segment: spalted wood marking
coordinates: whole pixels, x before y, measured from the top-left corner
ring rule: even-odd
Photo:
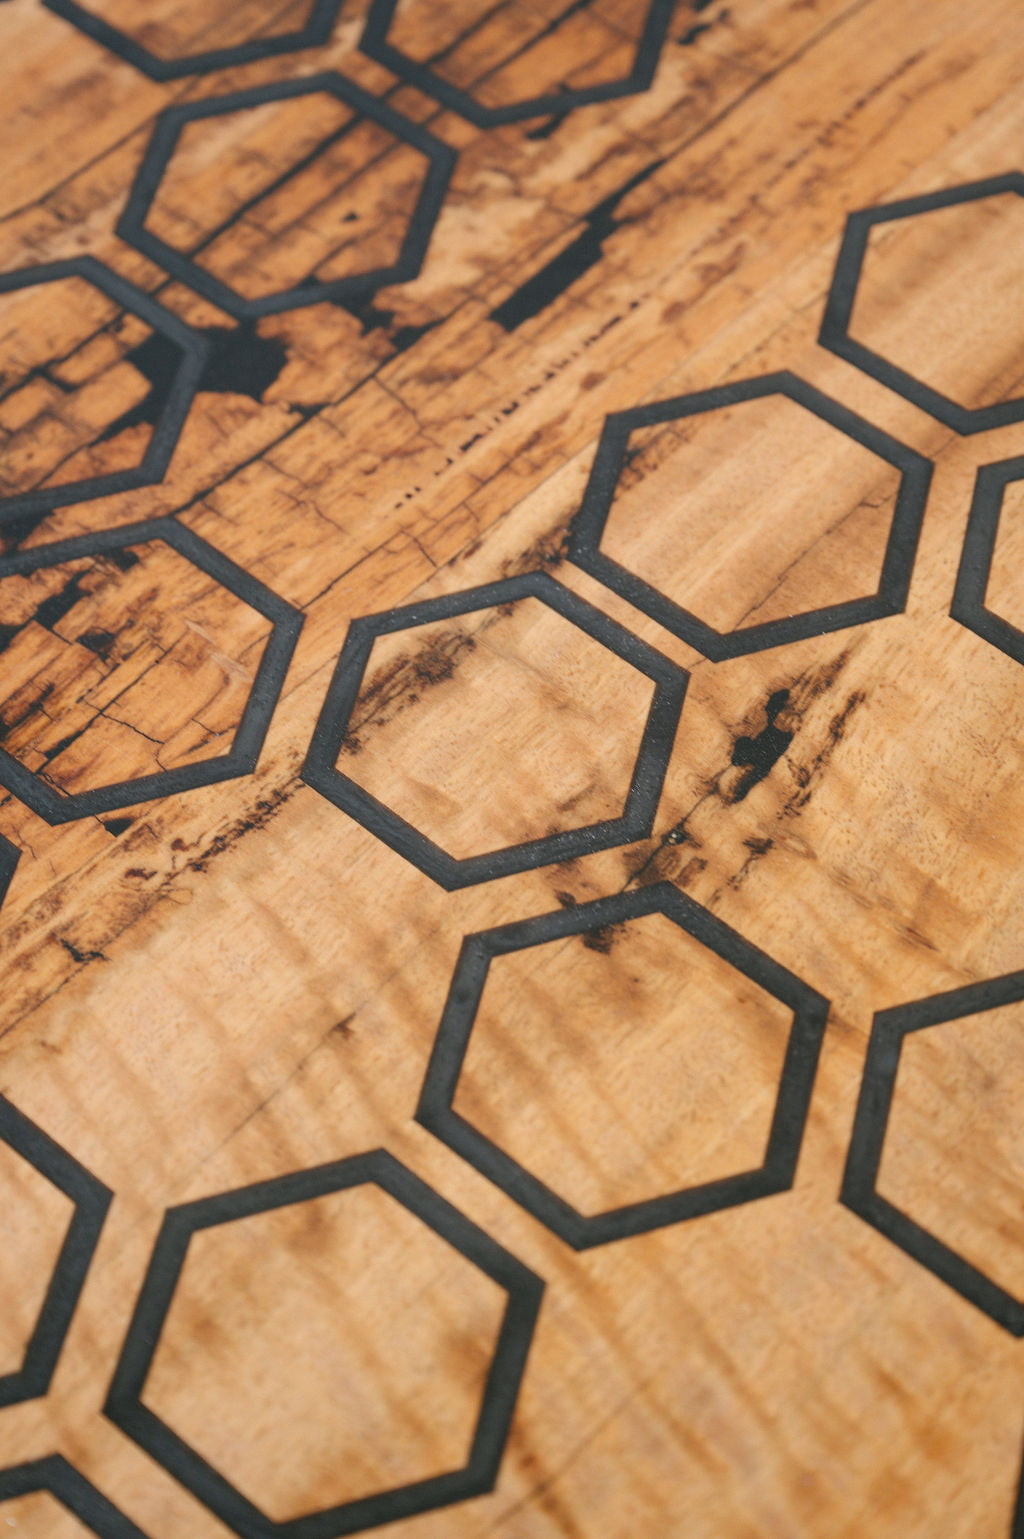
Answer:
[[[134,366],[131,354],[153,334],[142,321],[121,311],[117,305],[80,277],[69,277],[0,295],[0,495],[12,496],[42,487],[58,486],[136,466],[141,461],[152,432],[153,416],[148,409],[151,392],[144,375]]]
[[[5,698],[0,705],[1,742],[8,752],[60,791],[72,793],[186,764],[225,752],[238,726],[270,628],[267,620],[161,541],[63,563],[28,576],[0,580],[0,640],[3,644]]]

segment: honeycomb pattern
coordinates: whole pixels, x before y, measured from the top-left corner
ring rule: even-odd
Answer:
[[[541,1279],[386,1152],[379,1150],[167,1210],[106,1400],[106,1415],[237,1535],[331,1539],[468,1499],[497,1482],[544,1288]],[[577,1251],[788,1190],[793,1181],[828,1010],[828,1001],[671,885],[653,885],[467,936],[438,1028],[417,1119]],[[540,572],[355,619],[345,639],[305,760],[305,781],[443,888],[453,889],[616,847],[651,833],[683,706],[687,674],[607,615]],[[146,1403],[146,1385],[196,1235],[372,1184],[501,1289],[506,1301],[464,1465],[297,1518],[274,1521]],[[712,661],[779,646],[898,613],[906,602],[932,467],[923,456],[786,371],[620,412],[607,420],[572,531],[571,560]],[[585,1214],[483,1135],[454,1106],[464,1059],[494,958],[658,912],[793,1015],[762,1164],[611,1210]],[[382,287],[412,283],[423,266],[459,157],[445,141],[345,77],[329,73],[257,85],[168,107],[159,116],[117,226],[120,236],[179,284],[246,323],[322,302],[360,313],[368,330],[381,323],[372,303]],[[527,599],[537,600],[654,684],[623,810],[618,817],[466,855],[452,854],[337,768],[375,639]],[[898,471],[899,482],[875,591],[760,624],[718,627],[607,557],[601,542],[634,432],[729,408],[779,394]],[[154,233],[149,222],[179,146],[192,125],[326,95],[422,159],[422,173],[394,255],[339,277],[311,268],[287,288],[245,293],[201,259],[204,241],[187,251]],[[299,632],[299,612],[170,516],[31,548],[3,558],[0,585],[85,559],[116,560],[140,542],[162,542],[269,622],[271,630],[229,750],[184,766],[62,794],[41,770],[0,749],[0,783],[49,824],[76,821],[254,771]],[[879,1172],[904,1044],[909,1035],[1024,999],[1019,972],[884,1011],[875,1018],[841,1201],[1013,1335],[1024,1335],[1024,1306],[1019,1297],[880,1194]],[[139,464],[0,497],[4,524],[160,482],[210,361],[201,334],[96,258],[86,255],[5,274],[0,295],[78,278],[150,329],[172,360]],[[860,211],[849,217],[822,324],[821,344],[963,435],[1024,420],[1024,400],[1016,396],[972,405],[937,388],[859,337],[855,310],[874,273],[873,231],[949,210],[1024,195],[1024,176],[1015,172]],[[668,0],[642,5],[632,34],[623,32],[614,75],[535,94],[515,88],[515,56],[498,60],[503,101],[493,79],[447,79],[439,59],[416,59],[398,44],[399,0],[372,0],[361,50],[478,128],[489,129],[643,91],[652,84],[673,12]],[[47,1393],[102,1227],[112,1193],[5,1099],[0,1101],[0,1139],[72,1203],[72,1216],[20,1367],[0,1381],[0,1402],[8,1404]],[[209,49],[168,48],[148,31],[106,21],[101,1],[43,0],[48,10],[157,82],[200,75],[327,43],[340,9],[339,0],[314,0],[295,30],[267,31]],[[1024,660],[1024,630],[987,603],[1007,489],[1024,477],[1024,460],[1008,459],[980,470],[950,613],[1019,663]],[[141,1530],[59,1454],[0,1470],[0,1504],[40,1495],[56,1501],[102,1539],[142,1539]],[[583,246],[547,265],[545,282],[577,277],[614,228],[613,210],[649,173],[644,171],[596,208]],[[0,836],[0,888],[5,896],[23,852]],[[259,396],[239,363],[236,393]],[[545,305],[539,290],[523,300],[530,319]],[[520,322],[499,307],[492,315],[509,330]],[[1014,1534],[1024,1533],[1024,1495],[1014,1518]]]

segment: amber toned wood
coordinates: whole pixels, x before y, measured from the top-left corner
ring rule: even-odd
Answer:
[[[31,0],[0,5],[0,271],[91,253],[212,338],[216,357],[160,483],[0,526],[6,553],[169,513],[304,613],[304,629],[253,775],[56,827],[4,794],[0,832],[23,853],[0,915],[0,1090],[116,1194],[48,1396],[0,1410],[0,1467],[60,1452],[152,1539],[223,1539],[226,1528],[101,1412],[165,1209],[382,1146],[546,1281],[539,1322],[495,1490],[380,1530],[402,1539],[1011,1539],[1024,1439],[1024,1347],[838,1201],[873,1013],[1022,967],[1024,668],[949,617],[977,466],[1024,453],[1024,422],[964,439],[816,342],[845,219],[852,210],[1022,168],[1024,24],[1004,0],[753,0],[677,7],[651,89],[552,119],[479,130],[358,52],[366,0],[345,0],[329,46],[158,85]],[[424,1074],[464,935],[667,880],[832,1002],[800,1160],[792,1191],[578,1254],[414,1120]],[[353,618],[541,569],[691,673],[687,699],[650,838],[448,893],[300,780],[300,767]],[[450,1467],[462,1457],[500,1315],[495,1285],[378,1193],[361,1190],[198,1238],[153,1368],[151,1403],[278,1520]],[[714,664],[566,560],[568,538],[607,414],[783,368],[793,371],[936,465],[905,614]],[[656,918],[501,960],[488,983],[456,1107],[589,1212],[759,1159],[787,1022],[777,1003]],[[360,304],[297,308],[241,328],[114,233],[157,114],[172,104],[336,68],[459,151],[458,165],[420,276]],[[651,684],[532,600],[378,641],[338,767],[458,855],[609,817],[621,804]],[[95,558],[0,582],[2,746],[67,791],[189,762],[232,733],[269,629],[163,547],[126,572]],[[723,628],[830,603],[876,580],[895,476],[790,403],[772,400],[640,435],[609,524],[609,550]],[[419,166],[366,125],[315,154],[348,113],[325,97],[192,126],[150,224],[199,254],[245,295],[390,259]],[[879,1186],[1014,1293],[1022,1276],[1019,1005],[926,1032],[907,1046]],[[147,438],[146,326],[73,281],[0,299],[0,494],[134,464]],[[1013,197],[878,230],[869,247],[894,301],[857,302],[856,335],[971,406],[1021,393],[1023,214]],[[547,35],[554,4],[508,3],[444,64],[459,85],[481,78],[489,103],[615,75],[643,7],[594,2]],[[67,1203],[1,1147],[0,1372],[16,1364],[66,1220]],[[153,1],[141,36],[168,55],[294,28],[304,7]],[[1019,492],[1010,493],[996,549],[989,602],[1024,627]],[[493,313],[590,231],[592,262],[511,331]],[[24,1496],[0,1516],[28,1539],[69,1539],[81,1529],[45,1496]],[[471,7],[405,0],[402,45],[423,53]],[[51,627],[37,611],[72,578],[81,595]],[[137,6],[92,0],[115,25],[134,26]],[[525,33],[542,39],[496,70]]]

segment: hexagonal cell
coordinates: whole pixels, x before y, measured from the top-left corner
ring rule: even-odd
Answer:
[[[420,269],[454,161],[454,153],[436,138],[338,74],[325,74],[177,106],[161,114],[118,232],[177,277],[235,315],[253,317],[326,300],[355,303],[385,284],[410,280]]]
[[[1022,527],[1024,512],[1024,457],[983,466],[977,473],[973,498],[950,614],[1018,662],[1024,663],[1024,615],[1021,611],[1017,582],[1024,546]]]
[[[564,113],[576,106],[646,90],[652,81],[672,12],[672,0],[588,0],[567,6],[563,0],[503,0],[483,7],[478,0],[446,0],[442,6],[423,0],[373,0],[360,48],[403,78],[479,126],[490,126],[548,113]],[[566,59],[573,59],[572,69],[566,73]]]
[[[472,936],[464,943],[416,1117],[575,1248],[582,1249],[785,1190],[793,1178],[828,1002],[666,883]]]
[[[480,851],[524,843],[541,830],[553,834],[622,815],[655,684],[537,599],[526,598],[508,609],[490,606],[455,624],[443,622],[375,639],[337,764],[354,782],[386,804],[460,861]]]
[[[202,338],[147,296],[89,257],[17,271],[0,277],[0,521],[155,482],[163,475],[200,377],[207,350]],[[156,385],[133,362],[133,355],[157,334],[165,345],[169,367]]]
[[[300,620],[288,606],[174,522],[154,521],[98,537],[90,536],[30,552],[0,564],[0,643],[5,665],[5,685],[0,705],[0,780],[49,821],[58,822],[246,772],[255,762]]]
[[[3,1305],[0,1339],[0,1406],[13,1404],[46,1393],[110,1204],[111,1192],[6,1099],[0,1097],[0,1177],[7,1241],[0,1273],[0,1295]]]
[[[164,1226],[105,1412],[238,1533],[265,1534],[269,1525],[317,1518],[316,1534],[348,1533],[476,1494],[493,1485],[539,1302],[540,1281],[382,1151],[170,1211]]]
[[[0,1526],[28,1539],[84,1539],[88,1536],[97,1536],[101,1539],[146,1539],[141,1530],[61,1456],[53,1455],[0,1471]]]
[[[1024,1256],[1019,1221],[1024,1159],[1020,1111],[1024,1087],[1019,1050],[1024,1014],[1024,974],[1016,973],[882,1012],[875,1018],[842,1193],[844,1203],[1015,1336],[1024,1335]]]
[[[639,838],[652,822],[684,692],[686,675],[545,575],[536,573],[353,623],[303,773],[306,780],[444,886],[460,886]]]
[[[44,0],[47,8],[155,80],[165,80],[188,74],[198,74],[322,44],[328,40],[342,0],[294,0],[282,7],[271,0],[238,0],[232,4],[211,5],[208,0],[148,0],[143,17],[133,0],[89,0],[88,6],[75,0]]]
[[[780,373],[612,415],[606,421],[583,502],[574,523],[569,558],[683,639],[717,661],[898,612],[904,606],[931,470],[929,462],[790,374]]]
[[[476,1417],[505,1304],[504,1291],[379,1189],[368,1185],[195,1235],[147,1382],[144,1402],[276,1523],[308,1511],[335,1506],[464,1465],[469,1455]]]
[[[1013,173],[858,212],[849,217],[821,330],[822,343],[959,432],[968,434],[1024,418],[1019,357],[1024,338],[1024,316],[1019,297],[1024,245],[1024,175]]]

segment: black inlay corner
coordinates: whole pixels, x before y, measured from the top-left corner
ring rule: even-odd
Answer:
[[[51,1455],[0,1471],[0,1503],[36,1493],[49,1493],[100,1539],[147,1539],[141,1530],[118,1509],[60,1455]],[[0,1513],[0,1527],[4,1521]]]

